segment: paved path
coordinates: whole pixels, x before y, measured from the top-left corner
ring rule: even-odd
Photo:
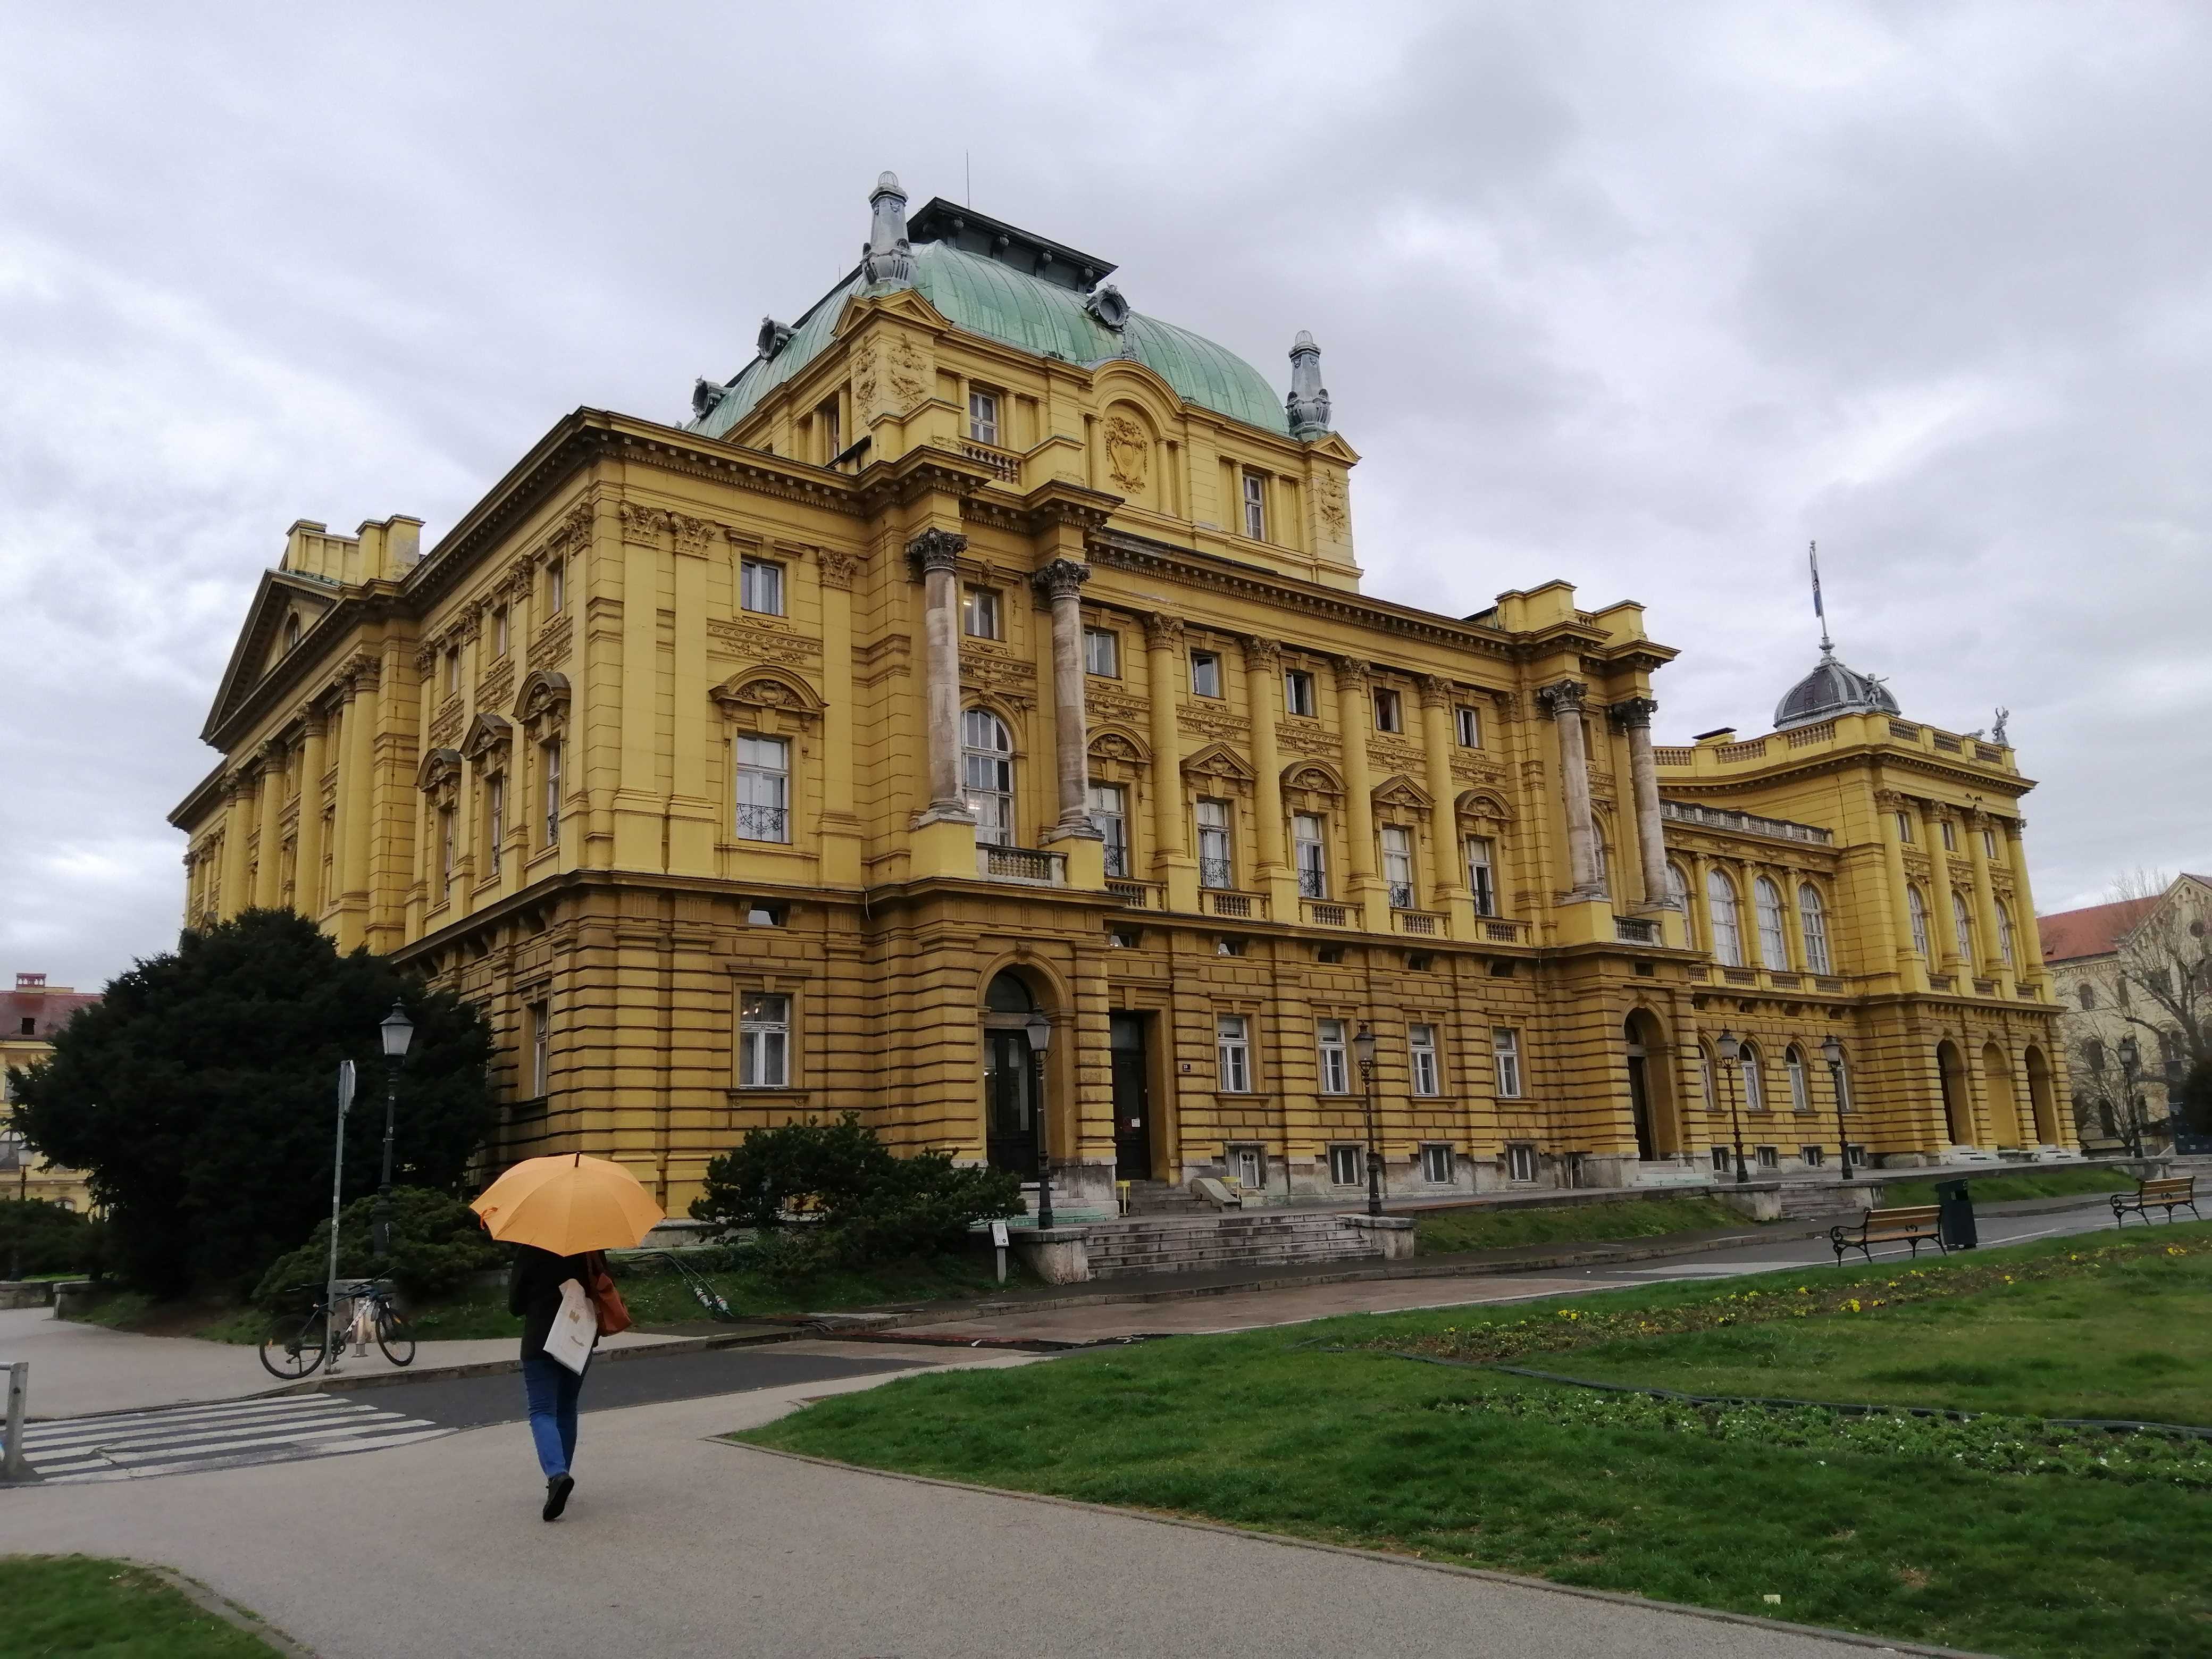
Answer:
[[[151,1483],[38,1488],[0,1493],[0,1552],[83,1550],[168,1563],[264,1615],[328,1659],[552,1659],[635,1653],[666,1659],[1281,1659],[1292,1655],[1493,1656],[1539,1659],[1864,1659],[1865,1647],[1710,1620],[1650,1604],[1607,1601],[1149,1520],[803,1463],[712,1441],[708,1436],[768,1420],[809,1397],[873,1385],[871,1377],[594,1413],[580,1439],[579,1489],[567,1520],[550,1528],[536,1518],[542,1491],[522,1425],[489,1427],[344,1462],[234,1468]],[[1019,1365],[1026,1358],[998,1354],[975,1363]]]

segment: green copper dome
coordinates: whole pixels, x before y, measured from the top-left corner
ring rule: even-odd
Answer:
[[[1158,319],[1131,312],[1118,332],[1097,319],[1081,292],[939,240],[912,246],[910,282],[868,284],[860,268],[811,309],[770,356],[755,359],[690,428],[711,436],[724,436],[775,386],[793,378],[828,347],[847,299],[909,285],[957,328],[1036,354],[1086,366],[1126,356],[1154,369],[1183,399],[1277,435],[1289,433],[1281,395],[1252,367],[1214,342]]]

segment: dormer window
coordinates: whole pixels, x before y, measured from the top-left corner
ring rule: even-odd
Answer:
[[[1000,444],[1000,435],[999,398],[995,392],[971,389],[969,397],[969,436],[973,441],[995,447]]]

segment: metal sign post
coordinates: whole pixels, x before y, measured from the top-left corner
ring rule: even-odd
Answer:
[[[341,1060],[337,1075],[337,1112],[333,1174],[331,1224],[326,1279],[326,1323],[325,1356],[330,1369],[336,1371],[337,1304],[339,1219],[342,1207],[343,1168],[346,1115],[355,1093],[356,1079],[354,1062],[349,1059]]]
[[[29,1362],[19,1361],[9,1364],[5,1413],[5,1459],[0,1459],[0,1480],[14,1482],[28,1479],[29,1470],[22,1443],[27,1412]]]

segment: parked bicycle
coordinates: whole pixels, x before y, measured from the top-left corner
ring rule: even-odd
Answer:
[[[395,1309],[390,1280],[340,1281],[337,1287],[336,1318],[332,1318],[332,1300],[324,1285],[296,1286],[301,1294],[312,1294],[313,1305],[302,1320],[283,1315],[274,1317],[259,1349],[261,1362],[272,1375],[289,1381],[309,1376],[327,1363],[333,1365],[348,1342],[364,1349],[372,1340],[394,1366],[407,1366],[416,1355],[416,1340],[410,1326]]]

